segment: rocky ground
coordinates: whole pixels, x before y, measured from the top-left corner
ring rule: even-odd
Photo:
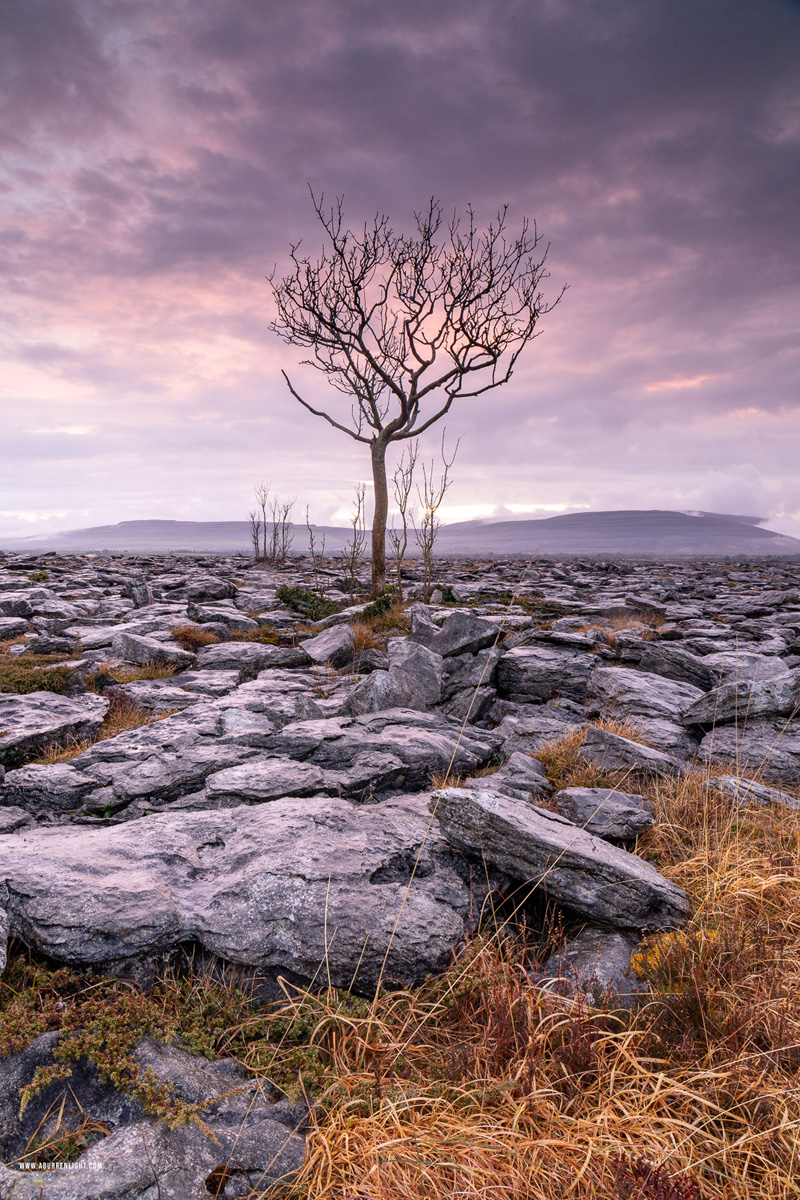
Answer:
[[[316,574],[306,559],[275,569],[238,557],[4,555],[0,568],[0,934],[52,960],[147,982],[168,956],[189,951],[256,971],[265,995],[277,994],[279,977],[301,984],[319,980],[368,996],[379,986],[415,985],[444,969],[476,925],[488,894],[522,905],[533,889],[585,928],[545,968],[537,983],[561,989],[611,987],[624,1003],[635,1003],[629,959],[643,933],[679,927],[690,913],[686,895],[635,852],[636,840],[654,821],[647,782],[701,765],[731,805],[800,805],[800,565],[797,560],[746,562],[453,562],[426,606],[413,569],[404,580],[406,609],[351,603],[336,567]],[[241,1165],[220,1183],[218,1195],[246,1194],[241,1179],[290,1177],[302,1157],[302,1130],[294,1110],[259,1092],[229,1062],[210,1063],[144,1038],[137,1052],[152,1072],[204,1109],[212,1140],[196,1126],[168,1130],[86,1069],[81,1104],[114,1130],[83,1156],[97,1164],[89,1193],[61,1171],[37,1179],[15,1166],[30,1140],[32,1114],[45,1121],[49,1093],[44,1089],[25,1120],[18,1117],[18,1092],[53,1061],[53,1034],[0,1064],[2,1196],[196,1196],[226,1153]],[[568,736],[581,738],[579,752],[599,785],[556,790],[537,754]]]

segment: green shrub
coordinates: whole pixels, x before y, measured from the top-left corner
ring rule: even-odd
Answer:
[[[341,606],[325,599],[314,592],[301,588],[282,585],[276,589],[276,598],[293,610],[307,617],[312,621],[319,621],[341,610]]]

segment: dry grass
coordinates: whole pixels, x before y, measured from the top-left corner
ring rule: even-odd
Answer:
[[[177,710],[167,709],[154,712],[146,710],[120,692],[110,695],[110,706],[107,714],[99,729],[94,735],[84,738],[72,738],[67,745],[55,745],[47,748],[29,761],[39,764],[51,764],[70,761],[87,750],[95,743],[143,726],[171,715]]]
[[[545,766],[550,780],[558,790],[568,787],[603,787],[618,786],[628,778],[628,773],[609,773],[588,762],[583,761],[578,754],[587,732],[585,728],[577,726],[570,729],[562,738],[546,744],[535,755]],[[650,744],[635,727],[625,722],[604,718],[593,723],[594,727],[644,745]]]
[[[364,625],[376,636],[385,638],[391,636],[403,636],[411,632],[411,619],[403,603],[399,601],[395,601],[383,611],[371,615],[368,610],[359,616],[358,623]]]
[[[203,985],[201,1003],[173,1029],[199,1049],[233,1056],[252,1072],[315,1100],[304,1169],[289,1194],[293,1200],[701,1200],[798,1200],[800,1186],[800,814],[774,807],[736,808],[699,773],[649,784],[658,823],[639,843],[639,852],[689,893],[694,915],[684,931],[648,938],[636,965],[651,989],[646,1004],[632,1015],[589,1006],[538,990],[530,975],[549,947],[509,926],[474,938],[445,975],[411,991],[382,992],[372,1002],[330,988],[319,993],[289,988],[286,1003],[270,1008],[231,999],[218,981]],[[177,981],[160,980],[152,1001],[164,1012],[189,1013]],[[579,745],[576,730],[559,749],[564,769]],[[22,1012],[15,1027],[26,1033],[30,1023]],[[52,1028],[62,1009],[53,1000]],[[116,1002],[125,1021],[125,998]],[[212,1021],[213,1046],[205,1044]]]
[[[377,635],[372,624],[362,621],[354,621],[350,624],[354,634],[354,654],[357,655],[371,649],[384,650],[386,643],[386,638]]]
[[[201,647],[219,643],[221,640],[218,635],[209,630],[192,625],[181,625],[173,628],[171,632],[174,640],[185,650],[194,653]]]
[[[102,661],[87,679],[87,686],[91,688],[110,686],[115,683],[124,684],[142,680],[163,679],[172,677],[177,672],[177,667],[171,664],[152,662],[137,665],[129,664],[112,664]]]
[[[383,994],[358,1017],[347,997],[332,990],[317,996],[301,991],[281,1012],[288,1029],[305,1028],[306,1046],[316,1049],[317,1085],[322,1087],[310,1134],[306,1167],[292,1195],[313,1200],[558,1200],[565,1196],[651,1200],[785,1200],[800,1195],[800,821],[797,813],[759,808],[736,811],[697,774],[653,785],[658,823],[639,848],[690,893],[695,914],[685,932],[650,938],[638,963],[651,988],[650,1000],[636,1015],[615,1014],[554,998],[530,984],[531,958],[521,937],[478,938],[444,977],[415,991]]]

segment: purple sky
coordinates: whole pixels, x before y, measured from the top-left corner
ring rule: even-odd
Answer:
[[[2,319],[0,535],[27,534],[137,518],[246,519],[255,481],[266,480],[321,522],[347,518],[356,482],[370,475],[366,450],[300,409],[279,377],[284,366],[318,405],[329,399],[323,376],[294,366],[302,355],[268,332],[273,312],[265,273],[284,264],[290,240],[320,245],[306,185],[345,197],[345,214],[353,225],[381,209],[402,229],[434,192],[449,211],[470,201],[484,222],[507,201],[513,225],[529,214],[550,245],[548,294],[571,285],[505,388],[452,409],[447,438],[462,437],[446,519],[579,508],[666,507],[763,514],[771,527],[800,535],[798,362],[800,178],[800,4],[784,0],[55,0],[4,0],[0,14]],[[439,447],[435,428],[423,441],[428,457]]]

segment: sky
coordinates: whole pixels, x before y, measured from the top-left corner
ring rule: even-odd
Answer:
[[[549,251],[545,297],[569,287],[501,390],[455,404],[446,420],[448,445],[461,441],[442,515],[448,520],[622,508],[694,509],[765,516],[767,527],[800,536],[800,415],[798,323],[800,312],[800,4],[791,0],[108,0],[4,0],[0,12],[0,439],[0,536],[23,536],[136,519],[246,520],[255,484],[264,481],[320,523],[346,521],[357,482],[369,479],[369,451],[300,408],[284,387],[283,369],[317,407],[341,403],[320,373],[297,365],[304,354],[269,332],[275,314],[266,275],[287,270],[289,244],[298,241],[315,257],[323,243],[308,192],[343,198],[346,223],[357,227],[379,211],[403,231],[434,194],[449,214],[471,204],[483,224],[507,203],[511,227],[533,218]],[[437,455],[441,430],[433,427],[422,441],[423,459]]]

